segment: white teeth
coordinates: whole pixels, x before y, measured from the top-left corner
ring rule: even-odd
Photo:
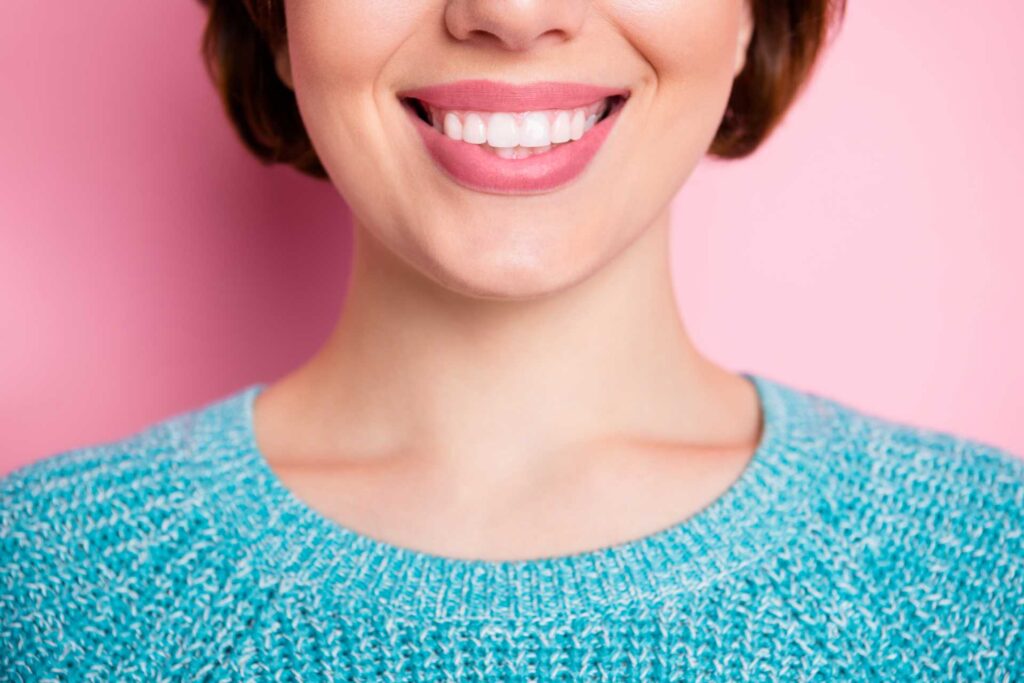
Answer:
[[[491,114],[487,127],[487,143],[493,147],[498,148],[511,148],[519,145],[519,128],[513,115],[509,113],[499,113]]]
[[[463,125],[462,136],[463,141],[474,144],[482,144],[487,142],[487,127],[483,120],[478,114],[472,113],[467,115]]]
[[[584,129],[585,121],[585,116],[582,110],[575,110],[570,124],[570,136],[571,140],[575,141],[580,139],[585,131]]]
[[[559,143],[568,142],[571,138],[570,114],[566,111],[561,111],[556,116],[551,128],[550,141],[553,143]]]
[[[523,117],[519,132],[519,144],[525,147],[532,147],[537,148],[547,146],[551,144],[550,127],[550,123],[548,118],[545,114],[538,112],[530,112]]]
[[[458,117],[458,116],[451,112],[449,112],[444,117],[444,131],[445,135],[454,140],[462,140],[462,123]]]
[[[599,117],[605,112],[607,102],[602,100],[583,107],[559,110],[541,110],[525,112],[496,112],[443,110],[425,103],[432,126],[452,140],[481,145],[505,159],[520,159],[548,151],[554,146],[578,140],[597,123]]]

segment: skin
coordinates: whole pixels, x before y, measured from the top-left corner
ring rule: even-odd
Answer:
[[[752,384],[701,355],[689,338],[676,304],[669,265],[669,203],[711,144],[750,38],[753,23],[745,0],[287,0],[288,41],[277,53],[278,74],[295,91],[303,120],[332,182],[351,207],[356,235],[349,295],[333,333],[312,358],[262,392],[253,408],[257,442],[276,474],[304,503],[340,524],[388,543],[448,557],[505,560],[572,554],[638,538],[685,519],[717,499],[745,469],[761,436],[761,410]],[[474,191],[455,184],[433,165],[394,93],[401,89],[464,78],[580,81],[629,87],[633,93],[602,150],[576,182],[552,192],[514,197]]]

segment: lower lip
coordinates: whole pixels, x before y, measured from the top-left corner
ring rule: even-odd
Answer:
[[[431,157],[457,183],[474,190],[498,194],[518,194],[547,192],[567,185],[582,173],[600,149],[625,104],[621,102],[604,119],[596,123],[578,140],[560,145],[547,152],[522,159],[504,159],[478,145],[451,139],[424,121],[408,106],[403,106],[420,135]]]

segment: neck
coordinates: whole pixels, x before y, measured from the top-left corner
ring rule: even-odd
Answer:
[[[746,381],[700,356],[685,330],[674,297],[668,253],[669,218],[667,210],[641,236],[591,277],[540,298],[513,300],[462,296],[421,275],[357,227],[352,275],[342,315],[325,345],[305,364],[267,390],[261,401],[275,403],[279,426],[268,448],[294,459],[369,458],[400,453],[424,454],[467,468],[499,458],[521,462],[557,451],[614,442],[709,445],[754,441],[757,427],[756,392]]]

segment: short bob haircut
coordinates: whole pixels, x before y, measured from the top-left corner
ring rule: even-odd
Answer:
[[[201,55],[231,121],[246,147],[265,163],[286,163],[316,178],[328,178],[302,123],[294,93],[281,81],[276,71],[273,55],[286,38],[284,0],[198,0],[208,8],[208,19],[201,41]],[[845,0],[750,0],[755,22],[743,71],[737,76],[721,123],[708,153],[722,159],[737,159],[751,154],[767,138],[806,83],[823,48],[845,15]]]

